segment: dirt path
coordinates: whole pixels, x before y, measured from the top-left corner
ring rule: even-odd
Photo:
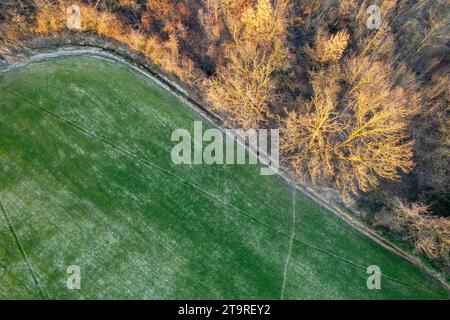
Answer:
[[[121,63],[136,71],[160,85],[162,87],[172,92],[188,106],[203,117],[207,121],[221,127],[222,118],[209,110],[190,96],[184,88],[161,73],[149,69],[128,58],[121,56],[114,50],[107,50],[100,47],[90,46],[60,46],[62,47],[49,50],[41,50],[20,59],[11,64],[4,66],[0,73],[6,71],[13,70],[29,64],[59,57],[70,56],[88,55]],[[360,232],[388,250],[405,259],[439,282],[448,291],[450,296],[450,284],[446,282],[444,278],[441,274],[427,266],[418,258],[404,251],[400,248],[389,241],[385,239],[355,217],[341,209],[337,203],[333,203],[308,186],[299,184],[286,170],[280,169],[278,175],[290,185],[309,197],[311,199],[321,205]],[[255,154],[255,150],[250,149],[245,146],[249,153]],[[262,162],[267,161],[267,159],[261,159]]]

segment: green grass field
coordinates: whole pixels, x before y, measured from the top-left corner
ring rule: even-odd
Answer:
[[[176,166],[171,163],[170,152],[175,143],[170,141],[172,131],[177,128],[193,129],[193,122],[201,118],[178,98],[152,81],[123,65],[102,59],[84,56],[57,58],[0,74],[0,200],[3,206],[0,210],[0,298],[41,299],[98,299],[115,298],[135,299],[377,299],[448,298],[447,292],[438,284],[409,263],[359,233],[337,217],[285,183],[278,176],[262,177],[257,166],[244,165],[226,166]],[[381,290],[368,290],[366,268],[377,264],[382,270]],[[67,269],[71,264],[81,267],[81,290],[70,290],[66,287]]]

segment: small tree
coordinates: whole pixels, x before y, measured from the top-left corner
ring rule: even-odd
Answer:
[[[336,62],[340,60],[344,52],[348,45],[349,41],[349,33],[345,30],[340,31],[334,35],[330,36],[326,35],[323,30],[319,29],[316,36],[315,44],[313,48],[307,47],[305,51],[309,58],[315,61],[320,63],[331,62]]]

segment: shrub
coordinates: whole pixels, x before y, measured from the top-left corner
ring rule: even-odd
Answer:
[[[66,17],[66,8],[62,2],[59,2],[55,4],[45,0],[35,0],[36,12],[36,25],[34,31],[38,33],[46,34],[53,33],[59,31],[65,27]]]
[[[330,36],[325,35],[323,31],[318,31],[316,38],[314,48],[307,47],[305,51],[309,58],[320,63],[331,62],[336,62],[340,60],[344,52],[348,45],[349,41],[349,36],[348,31],[344,30],[340,31],[334,35]]]

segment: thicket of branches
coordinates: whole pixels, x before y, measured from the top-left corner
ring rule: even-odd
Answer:
[[[93,32],[116,40],[143,54],[163,70],[196,87],[213,110],[222,114],[228,123],[246,128],[265,126],[279,126],[282,130],[281,148],[284,164],[305,183],[337,188],[347,195],[376,202],[375,209],[389,208],[395,223],[390,227],[415,245],[417,250],[448,265],[448,217],[450,212],[449,179],[450,142],[449,119],[450,82],[449,53],[450,35],[448,31],[450,4],[447,0],[377,0],[118,0],[14,0],[0,2],[0,50],[7,55],[11,46],[20,45],[21,40],[38,35],[57,35],[66,28],[66,9],[69,4],[78,4],[82,11],[81,32]],[[381,7],[382,19],[380,29],[368,29],[366,9],[373,3]]]
[[[265,120],[269,113],[269,102],[274,101],[275,95],[276,83],[273,76],[276,71],[286,67],[286,26],[285,19],[287,4],[284,0],[277,0],[273,8],[270,0],[258,0],[256,4],[241,8],[231,5],[231,3],[218,0],[206,0],[207,10],[207,28],[214,29],[217,25],[221,25],[229,35],[229,39],[224,43],[219,54],[223,55],[223,62],[217,69],[216,74],[205,82],[205,90],[207,99],[214,109],[230,115],[232,120],[238,122],[243,128],[256,128]],[[217,36],[213,35],[213,40]]]
[[[310,78],[313,94],[311,98],[304,101],[300,100],[298,111],[290,111],[282,121],[284,138],[281,148],[290,160],[293,168],[301,178],[315,182],[319,179],[327,179],[343,191],[356,193],[369,190],[379,185],[381,179],[399,179],[401,173],[408,173],[414,167],[412,145],[406,132],[409,119],[415,110],[409,104],[403,91],[395,87],[391,80],[392,76],[389,68],[378,62],[370,62],[363,58],[352,58],[339,65],[333,65],[319,71],[311,71]],[[366,72],[361,71],[365,66]]]
[[[98,35],[113,39],[126,44],[132,49],[142,53],[154,63],[168,73],[173,73],[181,79],[189,79],[192,75],[192,60],[187,56],[182,57],[179,52],[179,38],[182,38],[185,30],[181,20],[188,18],[190,12],[186,4],[173,5],[166,0],[157,0],[139,1],[135,0],[105,1],[35,0],[31,1],[9,1],[9,15],[6,20],[0,23],[2,36],[3,48],[7,48],[6,43],[16,41],[21,37],[34,34],[49,35],[56,35],[60,32],[66,30],[67,8],[71,5],[79,5],[81,12],[81,32],[94,32]],[[7,7],[8,2],[2,5]]]
[[[337,186],[346,193],[352,193],[375,201],[379,209],[389,207],[396,223],[390,227],[415,246],[418,251],[449,266],[449,218],[440,218],[450,213],[449,182],[449,67],[448,60],[450,35],[448,31],[450,2],[446,1],[431,1],[423,0],[415,2],[398,0],[366,1],[327,1],[321,0],[307,1],[297,0],[291,26],[291,33],[296,40],[296,62],[303,67],[303,72],[296,72],[294,79],[307,75],[309,91],[299,86],[297,102],[289,107],[281,121],[284,128],[284,138],[282,148],[292,167],[301,178],[322,185]],[[367,8],[372,4],[380,5],[382,15],[381,28],[372,30],[367,27]],[[426,209],[419,213],[417,202]],[[397,197],[405,199],[399,202]]]
[[[450,218],[437,217],[430,214],[430,210],[428,206],[421,203],[407,203],[397,198],[393,198],[391,205],[393,209],[394,217],[393,229],[399,233],[406,240],[412,242],[417,250],[432,259],[439,260],[448,265],[450,262]]]

